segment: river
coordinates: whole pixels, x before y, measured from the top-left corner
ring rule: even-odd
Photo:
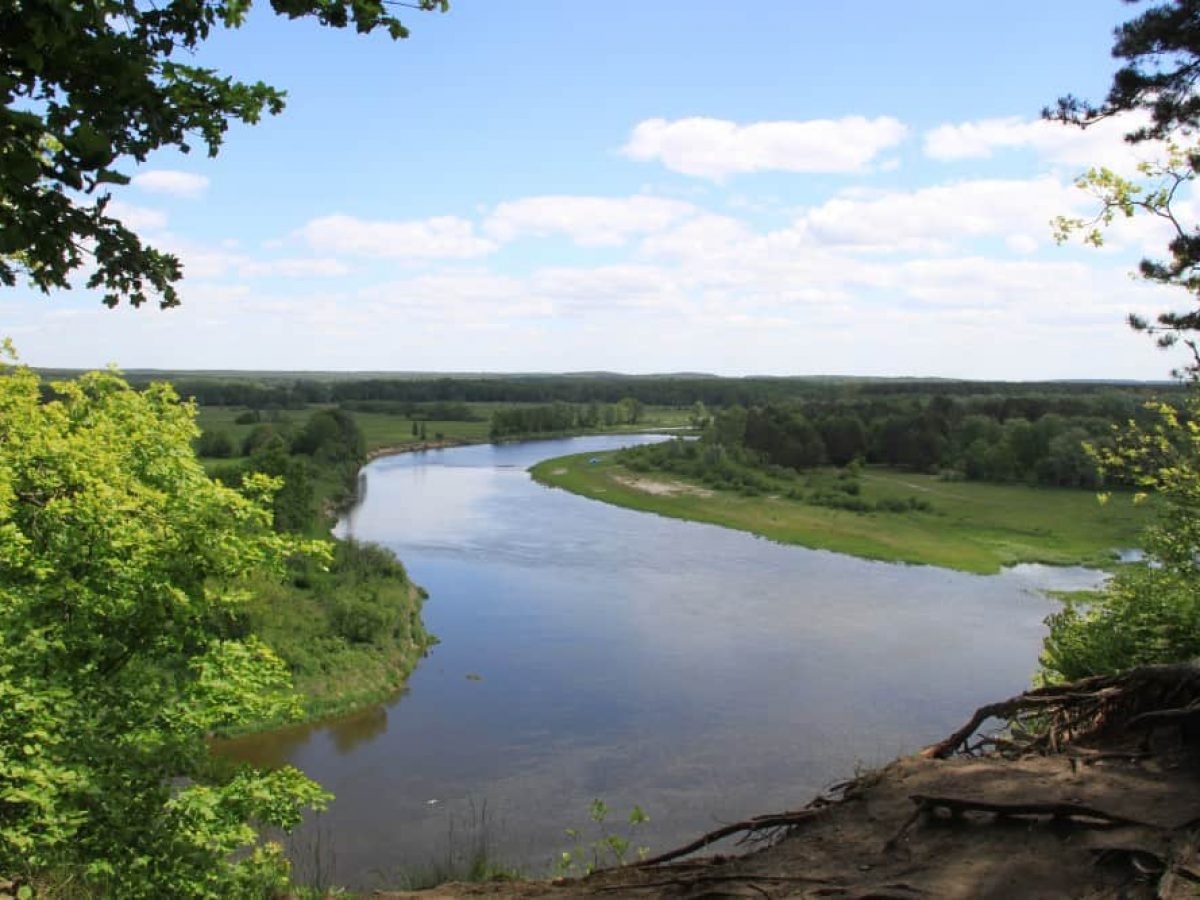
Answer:
[[[363,500],[338,526],[338,533],[389,546],[429,592],[424,622],[441,639],[395,701],[345,719],[243,739],[232,752],[255,763],[294,763],[337,795],[329,810],[302,828],[291,847],[302,878],[319,864],[323,878],[361,888],[397,882],[399,870],[421,869],[484,835],[498,858],[538,871],[571,844],[563,829],[588,825],[588,803],[599,797],[622,816],[637,802],[652,818],[635,839],[661,852],[725,821],[800,806],[828,783],[941,738],[963,722],[977,706],[1028,687],[1051,604],[1038,589],[1090,587],[1100,576],[1088,570],[1019,566],[995,577],[877,562],[768,542],[747,534],[613,507],[533,483],[525,469],[541,459],[658,438],[607,436],[430,451],[380,459],[363,470]]]

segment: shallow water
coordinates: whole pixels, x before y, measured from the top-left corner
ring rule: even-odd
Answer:
[[[448,839],[461,849],[482,817],[496,856],[537,869],[569,845],[562,829],[587,825],[588,803],[597,796],[622,813],[638,802],[653,819],[636,840],[663,851],[723,821],[799,806],[830,782],[941,738],[963,722],[976,706],[1025,689],[1034,670],[1045,617],[1054,607],[1038,588],[1075,589],[1096,585],[1102,576],[1090,570],[1019,566],[998,576],[975,576],[941,569],[872,562],[768,542],[743,533],[613,507],[535,484],[524,470],[541,459],[654,438],[623,436],[470,447],[384,458],[364,469],[364,500],[339,526],[339,532],[392,547],[428,592],[425,623],[442,641],[411,677],[408,691],[387,705],[339,721],[245,739],[230,751],[259,763],[293,762],[337,794],[337,801],[295,841],[300,873],[318,848],[339,883],[364,886],[395,881],[395,870],[423,866],[445,854]]]

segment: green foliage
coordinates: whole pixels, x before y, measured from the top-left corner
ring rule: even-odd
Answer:
[[[206,735],[266,717],[287,717],[298,710],[284,664],[260,639],[234,635],[236,620],[247,604],[246,577],[278,578],[296,554],[326,554],[324,545],[276,533],[271,527],[270,498],[279,485],[266,476],[249,477],[240,492],[209,480],[192,452],[194,410],[163,384],[137,392],[111,371],[52,386],[58,399],[43,404],[38,376],[23,367],[6,366],[0,374],[0,799],[0,872],[15,874],[57,873],[111,897],[227,897],[285,883],[287,868],[276,848],[260,843],[260,827],[292,828],[305,807],[320,806],[327,795],[294,768],[262,773],[248,768],[219,778],[207,763]]]
[[[1105,168],[1093,168],[1078,179],[1078,186],[1096,196],[1100,209],[1092,219],[1060,217],[1053,223],[1059,240],[1081,232],[1086,243],[1102,244],[1102,229],[1118,217],[1127,218],[1141,212],[1166,221],[1173,230],[1166,259],[1143,258],[1139,266],[1140,275],[1149,280],[1183,288],[1195,301],[1200,298],[1200,228],[1180,217],[1185,210],[1175,201],[1200,173],[1200,155],[1193,142],[1200,120],[1200,96],[1196,88],[1196,72],[1200,59],[1200,4],[1195,0],[1169,0],[1153,6],[1117,29],[1112,54],[1124,63],[1114,75],[1108,95],[1100,106],[1069,96],[1059,99],[1056,110],[1044,110],[1045,116],[1083,127],[1115,115],[1132,112],[1148,113],[1149,125],[1138,122],[1126,136],[1128,142],[1167,141],[1164,157],[1141,164],[1135,177],[1127,177]],[[1200,349],[1195,336],[1200,329],[1200,308],[1161,312],[1152,323],[1135,314],[1128,317],[1131,327],[1156,334],[1160,346],[1169,347],[1182,339],[1193,357],[1187,372],[1200,378]],[[1171,140],[1181,138],[1193,146],[1183,148]]]
[[[1050,628],[1041,662],[1048,679],[1068,679],[1118,670],[1140,664],[1184,661],[1200,656],[1200,420],[1200,394],[1193,393],[1183,414],[1165,403],[1152,405],[1158,421],[1150,427],[1128,427],[1112,448],[1093,451],[1106,470],[1120,472],[1138,486],[1137,502],[1152,492],[1158,499],[1158,516],[1144,534],[1145,560],[1119,570],[1106,587],[1093,596],[1069,600],[1061,611],[1048,618]]]
[[[643,419],[644,407],[640,401],[632,397],[626,397],[614,404],[575,404],[564,402],[499,409],[492,413],[490,433],[491,439],[538,434],[552,434],[638,424]]]
[[[1108,567],[1115,562],[1114,548],[1131,547],[1154,508],[1154,500],[1138,505],[1114,502],[1098,508],[1093,493],[1075,490],[957,481],[949,484],[937,476],[872,466],[849,466],[846,477],[828,468],[800,473],[764,468],[748,470],[738,486],[731,454],[719,466],[730,474],[731,489],[714,489],[713,482],[685,473],[695,462],[688,455],[719,458],[724,449],[681,440],[678,459],[658,470],[647,448],[612,453],[576,455],[543,461],[530,469],[535,480],[608,503],[743,530],[771,539],[875,559],[937,565],[971,572],[996,573],[1004,566],[1023,562]],[[819,507],[813,499],[825,495],[873,504],[869,513]],[[665,457],[674,450],[670,442],[653,446]],[[842,488],[854,480],[861,485],[857,497]]]
[[[567,828],[564,833],[573,843],[572,847],[561,852],[556,868],[564,875],[579,873],[587,875],[605,867],[625,865],[629,860],[629,853],[633,845],[634,831],[651,820],[636,803],[628,814],[624,833],[607,830],[604,826],[611,810],[601,799],[594,799],[589,806],[589,818],[593,824],[590,831],[595,833],[586,835],[579,829]],[[637,859],[645,859],[649,852],[649,847],[637,846],[636,851]]]
[[[229,433],[223,430],[203,431],[195,443],[196,452],[199,456],[222,459],[231,457],[235,455],[235,448],[233,440]]]
[[[243,24],[253,0],[199,0],[156,5],[124,0],[33,0],[0,6],[0,98],[0,283],[13,286],[21,273],[41,291],[69,287],[69,274],[89,262],[94,266],[86,284],[104,290],[104,302],[111,307],[125,299],[137,307],[156,294],[164,307],[179,303],[175,283],[183,276],[179,259],[143,245],[137,235],[108,213],[111,196],[107,188],[130,181],[117,167],[124,161],[144,162],[155,150],[171,146],[188,153],[195,140],[216,156],[231,121],[251,124],[284,108],[284,94],[263,83],[242,83],[193,63],[192,56],[215,28],[235,28]],[[397,40],[409,32],[381,0],[271,0],[274,11],[289,18],[310,17],[329,27],[352,26],[361,34],[381,29]],[[415,0],[407,6],[423,10],[445,8],[447,0]]]
[[[351,414],[339,408],[328,408],[313,412],[302,429],[294,438],[291,445],[292,452],[309,456],[323,463],[339,465],[348,464],[356,468],[366,459],[366,443],[362,432]]]
[[[434,639],[425,631],[421,618],[423,592],[410,582],[402,564],[385,548],[348,541],[336,543],[332,562],[327,567],[301,562],[293,567],[291,580],[282,584],[252,581],[252,598],[246,605],[239,633],[260,635],[285,662],[303,696],[304,712],[309,717],[343,711],[388,696],[400,687]]]

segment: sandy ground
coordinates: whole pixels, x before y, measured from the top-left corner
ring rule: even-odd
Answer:
[[[677,481],[665,481],[631,475],[614,473],[611,478],[625,486],[646,493],[658,496],[689,495],[708,498],[712,496],[714,491]]]

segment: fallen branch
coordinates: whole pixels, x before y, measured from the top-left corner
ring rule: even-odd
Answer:
[[[830,807],[826,805],[783,813],[763,815],[723,826],[683,846],[657,856],[627,864],[625,868],[641,868],[655,866],[691,854],[724,838],[742,832],[749,833],[798,825],[820,814]]]
[[[720,873],[700,873],[693,875],[614,885],[604,885],[593,888],[599,892],[619,891],[624,892],[640,889],[676,886],[688,886],[704,883],[724,883],[743,882],[750,886],[755,882],[771,884],[783,884],[801,882],[829,885],[835,883],[832,879],[805,875],[767,875]]]

